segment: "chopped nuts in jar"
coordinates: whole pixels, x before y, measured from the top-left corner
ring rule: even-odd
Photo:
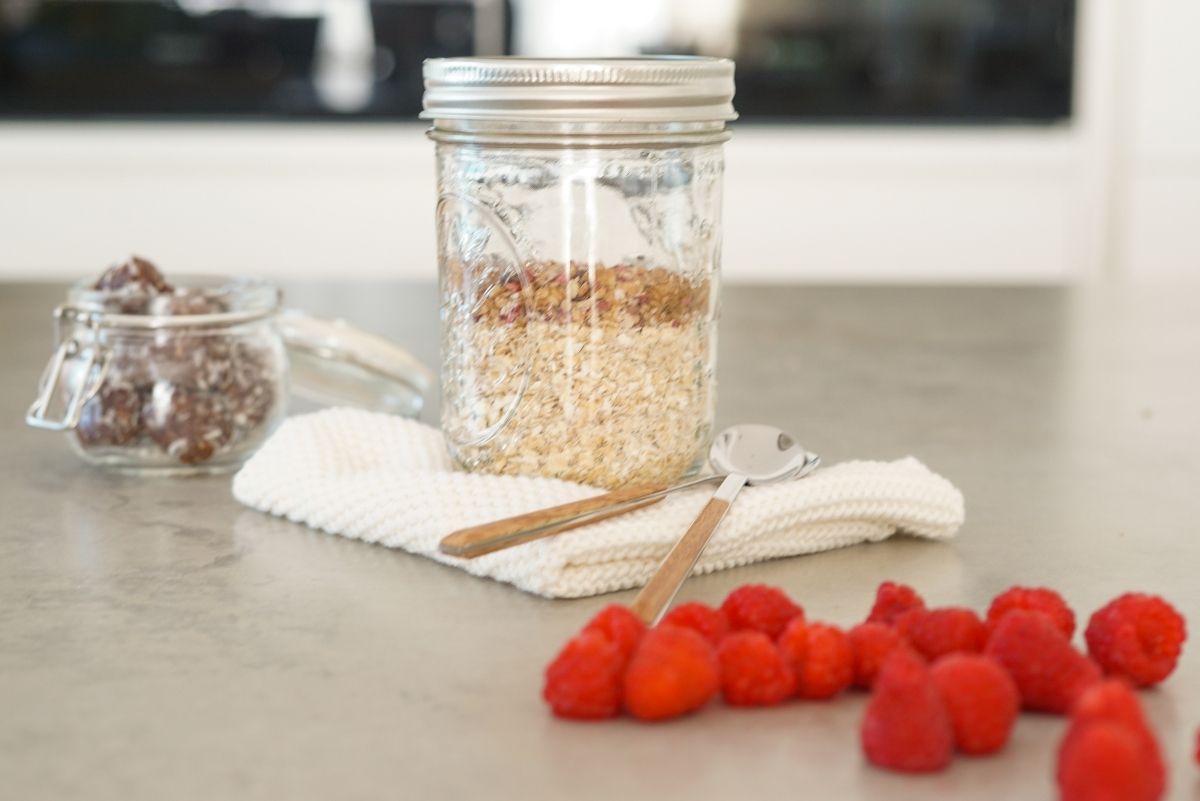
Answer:
[[[283,356],[276,335],[266,320],[227,325],[197,319],[197,323],[165,327],[110,327],[95,334],[111,353],[110,367],[98,392],[84,405],[75,436],[83,452],[99,457],[110,455],[126,463],[197,465],[247,452],[266,434],[282,409]],[[89,300],[101,311],[160,317],[216,316],[231,310],[226,288],[173,287],[150,261],[134,257],[106,271],[93,286]],[[78,389],[67,384],[68,393]]]
[[[135,439],[141,432],[141,411],[143,403],[141,396],[134,388],[125,386],[104,386],[96,396],[83,407],[81,419],[77,429],[77,435],[81,443],[86,447],[102,445],[124,445]]]
[[[153,263],[146,259],[135,255],[123,262],[107,269],[94,284],[93,288],[97,290],[116,293],[121,292],[128,294],[148,294],[171,293],[173,289]]]
[[[443,426],[457,459],[470,469],[506,474],[548,476],[608,487],[674,479],[698,465],[710,436],[711,405],[709,280],[692,280],[671,270],[639,264],[587,265],[546,262],[527,265],[519,275],[496,265],[448,265],[443,299],[449,315],[462,315],[465,325],[445,325]]]
[[[75,453],[89,464],[139,475],[192,475],[236,468],[264,442],[287,413],[290,353],[302,367],[297,384],[309,399],[324,405],[356,405],[415,418],[434,377],[404,349],[343,322],[312,317],[297,310],[282,310],[280,289],[258,279],[216,275],[175,275],[169,283],[151,262],[135,257],[108,270],[98,281],[78,281],[68,290],[66,302],[54,309],[57,342],[24,420],[31,427],[65,433]]]
[[[131,256],[126,261],[108,268],[93,285],[92,289],[105,294],[105,306],[111,311],[130,314],[148,313],[150,305],[157,296],[171,296],[175,291],[153,263],[139,256]]]

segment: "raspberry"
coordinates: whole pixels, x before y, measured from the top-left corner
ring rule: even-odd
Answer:
[[[1014,586],[994,598],[987,612],[986,619],[989,635],[1001,617],[1015,609],[1024,609],[1045,613],[1070,641],[1075,631],[1075,614],[1058,593],[1048,588],[1029,588]]]
[[[903,637],[892,627],[879,622],[866,622],[851,628],[848,632],[854,658],[854,686],[865,689],[870,689],[884,660],[894,648],[904,643]]]
[[[854,675],[854,661],[853,650],[848,636],[840,628],[820,623],[792,623],[780,638],[780,649],[795,671],[797,680],[797,691],[801,698],[816,700],[832,698],[851,685]],[[795,641],[799,639],[799,632],[792,627],[803,628],[804,643],[800,649],[795,646]],[[802,658],[795,659],[799,652]]]
[[[1108,679],[1093,685],[1083,692],[1071,710],[1071,725],[1066,736],[1070,737],[1089,724],[1097,722],[1112,723],[1123,727],[1137,739],[1144,753],[1144,762],[1152,780],[1150,785],[1156,798],[1166,790],[1166,770],[1159,745],[1145,717],[1140,703],[1130,686],[1122,679]],[[1062,748],[1067,747],[1065,739]]]
[[[982,650],[986,640],[986,629],[978,615],[970,609],[950,607],[930,610],[910,610],[900,615],[896,621],[896,629],[910,641],[914,648],[927,659],[931,661],[949,653],[960,652],[978,653]]]
[[[1021,695],[1023,708],[1064,714],[1082,691],[1100,679],[1100,670],[1091,660],[1073,648],[1057,627],[1044,614],[1027,610],[1013,610],[1001,618],[983,653],[993,658],[1010,673]]]
[[[675,607],[662,619],[662,623],[670,624],[693,629],[705,637],[715,646],[729,633],[729,624],[724,613],[705,604],[697,602],[688,602]]]
[[[951,723],[940,695],[922,659],[907,648],[898,648],[886,659],[878,676],[864,715],[861,727],[861,740],[864,752],[869,760],[880,767],[904,772],[927,772],[940,770],[949,764],[954,745]]]
[[[1089,721],[1109,721],[1128,727],[1150,730],[1139,700],[1126,682],[1119,679],[1105,679],[1091,686],[1084,691],[1070,710],[1072,722]]]
[[[693,630],[671,625],[661,625],[649,631],[643,636],[628,665],[624,679],[623,692],[625,709],[639,719],[647,721],[661,720],[682,715],[704,706],[716,693],[720,685],[719,664],[714,650],[708,640]]]
[[[1020,698],[1017,688],[1007,671],[991,658],[976,654],[954,653],[941,658],[930,669],[931,676],[941,694],[951,721],[957,747],[962,752],[975,755],[989,754],[1002,749],[1007,742],[1019,712]]]
[[[1161,790],[1156,790],[1154,768],[1135,734],[1125,727],[1115,723],[1101,721],[1070,729],[1064,738],[1059,751],[1057,777],[1062,801],[1155,801],[1162,796]]]
[[[594,630],[604,635],[616,645],[624,660],[628,660],[646,630],[645,624],[627,608],[618,604],[612,604],[601,610],[584,627],[584,631]]]
[[[615,716],[621,706],[621,672],[624,660],[617,646],[601,633],[585,630],[567,643],[546,669],[543,697],[549,704],[554,714],[561,717],[583,719],[600,719]]]
[[[731,634],[722,641],[717,651],[720,664],[722,692],[726,703],[739,706],[776,705],[795,693],[796,680],[793,671],[783,658],[775,644],[763,633],[751,630],[743,630]]]
[[[900,614],[911,609],[925,609],[925,602],[914,589],[906,585],[885,581],[878,587],[875,601],[866,622],[877,622],[892,625]]]
[[[759,630],[772,639],[777,638],[792,619],[803,614],[803,609],[792,601],[781,589],[764,585],[744,585],[730,593],[723,603],[721,609],[727,617],[731,630],[750,629]]]
[[[798,679],[803,671],[808,649],[807,622],[803,617],[797,617],[791,621],[776,641],[777,646],[786,663],[790,666]]]
[[[1186,621],[1173,606],[1160,597],[1130,592],[1119,597],[1093,614],[1089,621],[1085,634],[1089,652],[1107,673],[1125,677],[1138,686],[1150,686],[1161,682],[1174,670],[1186,636]]]
[[[896,615],[891,623],[884,625],[889,625],[895,629],[908,641],[906,631],[911,628],[916,621],[927,613],[927,609],[923,607],[905,610]]]

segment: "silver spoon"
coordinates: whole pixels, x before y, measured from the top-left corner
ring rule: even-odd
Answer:
[[[471,558],[545,537],[650,505],[676,492],[724,479],[735,470],[729,454],[736,448],[743,449],[750,440],[774,437],[777,444],[786,440],[791,452],[799,453],[803,463],[788,478],[799,478],[817,467],[820,460],[815,454],[807,453],[784,432],[770,427],[752,424],[742,424],[724,430],[716,437],[710,450],[710,460],[715,472],[673,485],[663,483],[639,485],[565,504],[453,532],[442,540],[439,547],[443,553],[464,558]],[[745,479],[752,484],[761,483],[752,474]]]
[[[792,479],[806,474],[816,467],[820,458],[806,452],[786,433],[774,427],[746,423],[724,431],[714,441],[709,457],[715,470],[726,475],[720,486],[689,528],[663,560],[658,569],[631,604],[631,610],[648,625],[656,624],[672,601],[739,492],[747,484],[764,485]]]

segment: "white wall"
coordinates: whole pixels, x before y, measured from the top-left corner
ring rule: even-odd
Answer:
[[[1121,143],[1117,173],[1118,213],[1123,223],[1114,246],[1118,260],[1143,277],[1200,276],[1200,50],[1195,43],[1200,27],[1200,3],[1195,0],[1139,0],[1126,11],[1129,48],[1125,62],[1128,112],[1117,122]]]
[[[372,126],[359,129],[325,126],[182,127],[40,126],[3,130],[0,160],[6,161],[0,211],[4,232],[0,263],[8,274],[28,277],[85,275],[129,250],[147,254],[172,271],[233,271],[279,275],[432,277],[435,273],[432,148],[418,125]],[[1068,130],[1014,130],[925,133],[742,127],[728,147],[724,264],[731,280],[1060,280],[1075,270],[1071,203],[1082,170]]]
[[[1188,45],[1189,32],[1200,29],[1200,6],[1192,0],[1082,0],[1078,110],[1072,125],[957,129],[737,127],[728,151],[724,264],[729,280],[1063,282],[1108,275],[1161,277],[1189,273],[1200,256],[1200,85],[1200,54]],[[418,125],[135,125],[129,124],[0,125],[0,276],[58,278],[87,274],[130,251],[144,252],[172,271],[244,272],[278,276],[434,277],[435,265],[431,218],[433,205],[432,147]]]

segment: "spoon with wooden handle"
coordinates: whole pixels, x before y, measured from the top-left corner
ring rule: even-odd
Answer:
[[[715,439],[709,456],[716,473],[693,478],[674,485],[658,484],[643,484],[484,524],[454,531],[440,542],[439,549],[446,554],[464,558],[471,558],[546,537],[650,505],[676,492],[727,479],[728,472],[717,465],[728,463],[723,451],[729,443],[742,441],[743,431],[759,426],[739,425],[722,431]],[[794,477],[806,474],[817,467],[820,459],[814,454],[804,454],[806,458]]]
[[[725,474],[723,482],[689,528],[663,560],[655,573],[631,604],[631,610],[649,626],[656,624],[669,606],[684,581],[690,574],[703,550],[741,489],[747,483],[758,485],[780,482],[806,474],[819,462],[819,458],[806,452],[786,433],[771,426],[749,424],[737,426],[721,433],[714,442],[709,458],[717,472]]]
[[[496,521],[455,531],[441,540],[438,548],[445,554],[466,558],[471,558],[546,537],[651,505],[675,492],[717,480],[724,476],[708,475],[670,486],[663,484],[642,484]]]

